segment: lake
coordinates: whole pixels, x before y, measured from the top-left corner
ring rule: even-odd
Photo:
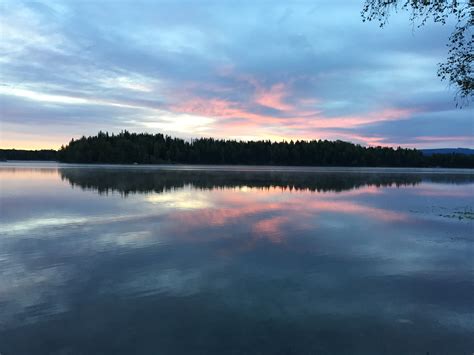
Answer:
[[[1,355],[78,354],[471,354],[474,350],[474,172],[464,170],[222,167],[172,166],[79,166],[48,163],[0,163],[0,351]]]

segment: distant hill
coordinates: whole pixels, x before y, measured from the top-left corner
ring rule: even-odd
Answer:
[[[464,148],[441,148],[437,149],[421,149],[422,153],[427,156],[430,156],[434,154],[450,154],[454,153],[459,154],[474,155],[474,149]]]

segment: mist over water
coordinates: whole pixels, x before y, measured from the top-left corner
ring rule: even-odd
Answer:
[[[0,354],[428,354],[471,354],[474,348],[474,173],[460,170],[269,168],[148,167],[88,166],[1,163],[0,169]]]

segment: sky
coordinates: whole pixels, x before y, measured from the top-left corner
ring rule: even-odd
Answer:
[[[447,57],[446,43],[454,24],[428,24],[420,29],[410,23],[407,13],[399,12],[390,17],[388,25],[381,29],[377,23],[364,23],[361,18],[362,0],[300,1],[203,1],[59,1],[29,2],[2,0],[0,8],[0,148],[34,149],[57,148],[74,138],[96,134],[99,130],[117,133],[121,131],[159,133],[183,138],[208,137],[243,140],[339,139],[369,146],[377,145],[425,148],[448,147],[474,147],[474,124],[472,107],[456,108],[455,90],[436,76],[437,64]]]

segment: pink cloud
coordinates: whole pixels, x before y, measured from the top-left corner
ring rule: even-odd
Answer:
[[[269,90],[259,89],[255,97],[255,102],[260,105],[282,111],[288,111],[293,110],[293,106],[288,104],[284,102],[284,98],[288,95],[285,86],[281,83],[273,85]]]
[[[245,127],[257,127],[272,124],[278,125],[282,128],[287,128],[296,132],[301,137],[301,133],[296,130],[305,130],[321,128],[349,128],[370,123],[408,118],[416,110],[410,109],[386,109],[379,112],[373,112],[362,116],[350,116],[328,117],[324,116],[320,111],[315,111],[299,110],[288,105],[281,103],[278,95],[269,94],[259,97],[260,102],[266,102],[274,108],[289,110],[286,116],[281,117],[253,112],[250,108],[237,102],[221,99],[215,99],[193,98],[171,107],[170,110],[180,113],[185,113],[224,119],[239,119],[239,121],[221,121],[220,125],[232,128]],[[314,136],[314,132],[310,133]]]
[[[233,119],[235,118],[246,119],[250,122],[261,123],[270,123],[279,119],[276,117],[263,115],[254,113],[247,109],[237,102],[221,99],[205,99],[196,97],[176,105],[170,107],[170,110],[180,113],[186,113],[225,119]]]
[[[240,86],[253,93],[245,99],[231,100],[220,97],[224,93],[229,92],[228,88],[223,88],[219,91],[214,89],[210,91],[216,93],[214,98],[201,97],[195,94],[199,90],[190,83],[180,95],[175,95],[175,103],[167,107],[171,112],[191,114],[213,118],[216,122],[209,132],[217,137],[249,140],[257,139],[286,140],[339,139],[352,141],[370,146],[385,145],[385,137],[366,136],[357,134],[339,131],[340,128],[352,128],[378,122],[408,119],[412,114],[421,111],[415,108],[403,108],[391,107],[357,115],[329,116],[318,108],[319,99],[310,97],[297,97],[291,88],[296,79],[292,79],[269,86],[264,84],[252,76],[235,73],[232,67],[218,68],[218,75],[237,81],[236,87]],[[276,110],[274,114],[262,113],[262,106]]]
[[[444,147],[449,146],[463,146],[470,147],[474,146],[474,140],[472,136],[467,136],[462,135],[458,136],[421,136],[411,137],[407,138],[405,143],[400,143],[382,142],[387,146],[399,146],[409,148],[437,148],[442,143]],[[386,138],[381,138],[381,141],[386,141]]]

